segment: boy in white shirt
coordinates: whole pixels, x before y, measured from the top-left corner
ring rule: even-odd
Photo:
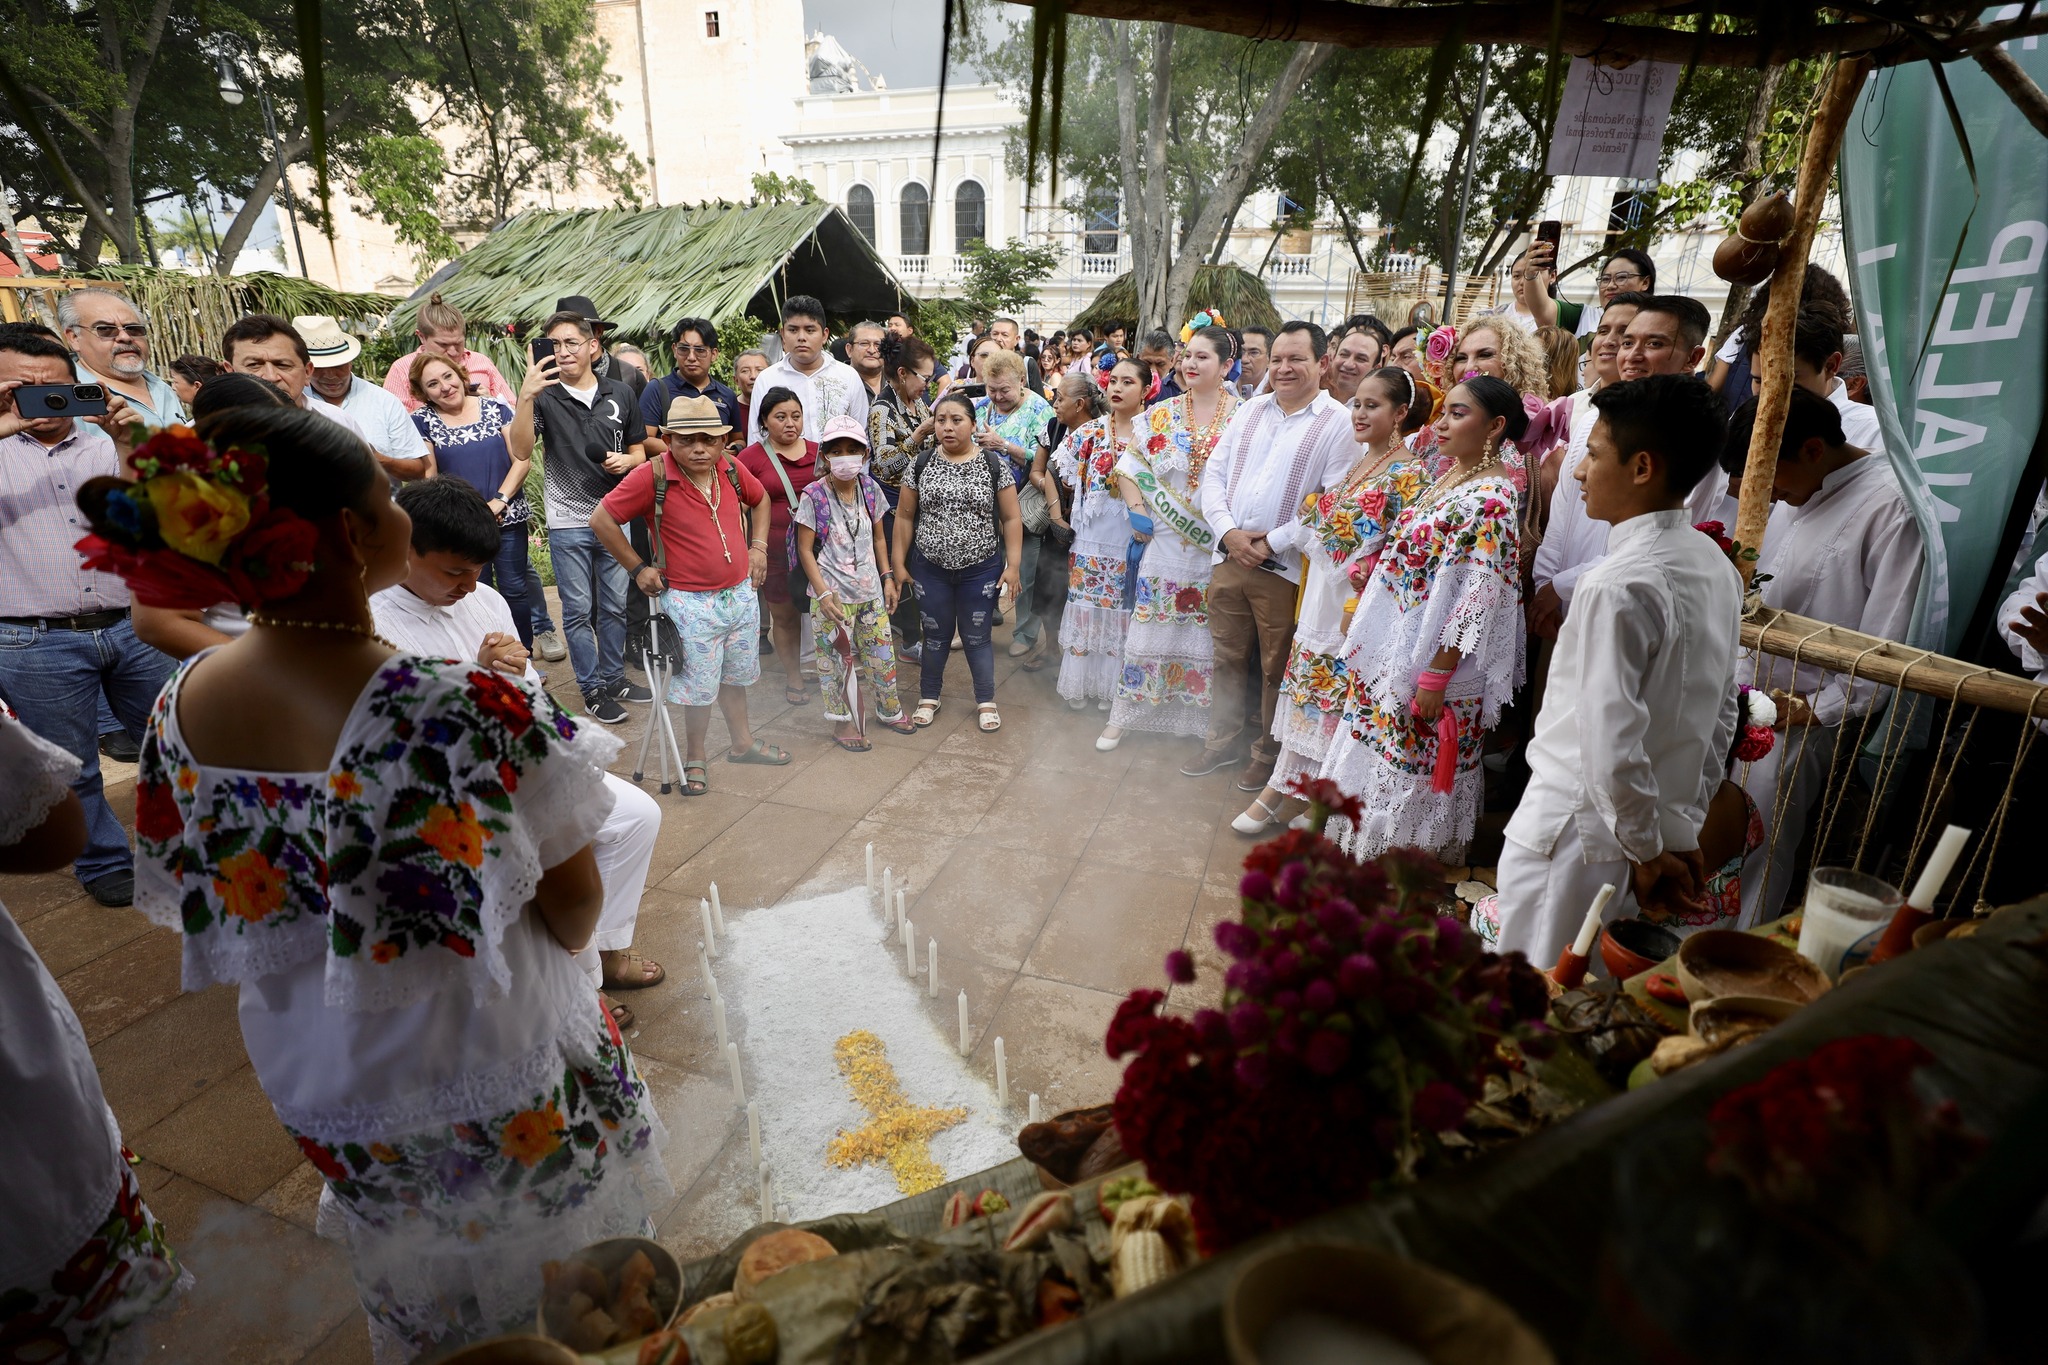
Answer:
[[[1524,952],[1536,966],[1548,969],[1571,940],[1599,886],[1609,882],[1620,890],[1615,907],[1700,906],[1705,877],[1697,836],[1718,785],[1736,717],[1735,671],[1741,598],[1739,575],[1715,542],[1692,526],[1686,499],[1717,462],[1725,428],[1720,401],[1704,381],[1689,375],[1654,375],[1604,387],[1591,399],[1599,412],[1576,470],[1588,516],[1611,527],[1605,556],[1582,574],[1553,656],[1549,683],[1528,752],[1532,778],[1509,825],[1499,865],[1498,950]]]
[[[432,478],[406,484],[394,497],[412,520],[410,570],[406,581],[372,595],[371,604],[377,630],[402,650],[427,657],[469,660],[539,684],[542,680],[519,640],[508,603],[492,586],[478,582],[478,574],[493,561],[500,538],[497,519],[479,493],[466,482],[452,478]],[[609,773],[603,779],[614,803],[592,843],[606,899],[591,944],[577,957],[596,989],[617,991],[656,986],[666,977],[662,966],[631,951],[631,944],[661,819],[658,803],[639,788]],[[631,1009],[607,998],[604,1004],[621,1029],[632,1026]]]

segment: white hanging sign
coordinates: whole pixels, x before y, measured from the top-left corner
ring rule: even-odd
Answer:
[[[1545,169],[1548,175],[1605,176],[1653,180],[1657,175],[1663,137],[1682,67],[1675,63],[1638,61],[1621,68],[1603,65],[1583,56],[1573,56]]]

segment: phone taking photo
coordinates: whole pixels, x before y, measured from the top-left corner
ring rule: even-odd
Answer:
[[[21,385],[12,392],[16,410],[24,420],[104,416],[109,410],[106,391],[100,384],[78,384]]]
[[[533,364],[540,365],[554,358],[556,353],[554,343],[551,338],[541,337],[529,343]]]

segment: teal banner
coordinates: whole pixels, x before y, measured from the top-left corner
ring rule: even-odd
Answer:
[[[1908,64],[1873,72],[1847,130],[1839,163],[1844,232],[1872,399],[1881,418],[1886,448],[1922,532],[1928,555],[1909,644],[1953,654],[1987,582],[2005,577],[2007,565],[1997,562],[2001,534],[2017,499],[2031,503],[2035,489],[2020,486],[2043,415],[2044,377],[2048,377],[2048,142],[1973,61],[1943,65],[1953,113],[1928,62]],[[2048,43],[2030,37],[2005,46],[2037,83],[2048,85]],[[2010,5],[1984,13],[1985,20],[2017,14]]]

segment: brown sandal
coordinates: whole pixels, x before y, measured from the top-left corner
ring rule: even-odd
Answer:
[[[607,1012],[616,1028],[622,1033],[631,1028],[636,1020],[631,1008],[600,993],[600,1004]]]
[[[666,976],[665,967],[629,949],[609,951],[600,953],[603,989],[610,991],[634,990],[654,987],[662,983]],[[647,975],[651,967],[653,975]]]

